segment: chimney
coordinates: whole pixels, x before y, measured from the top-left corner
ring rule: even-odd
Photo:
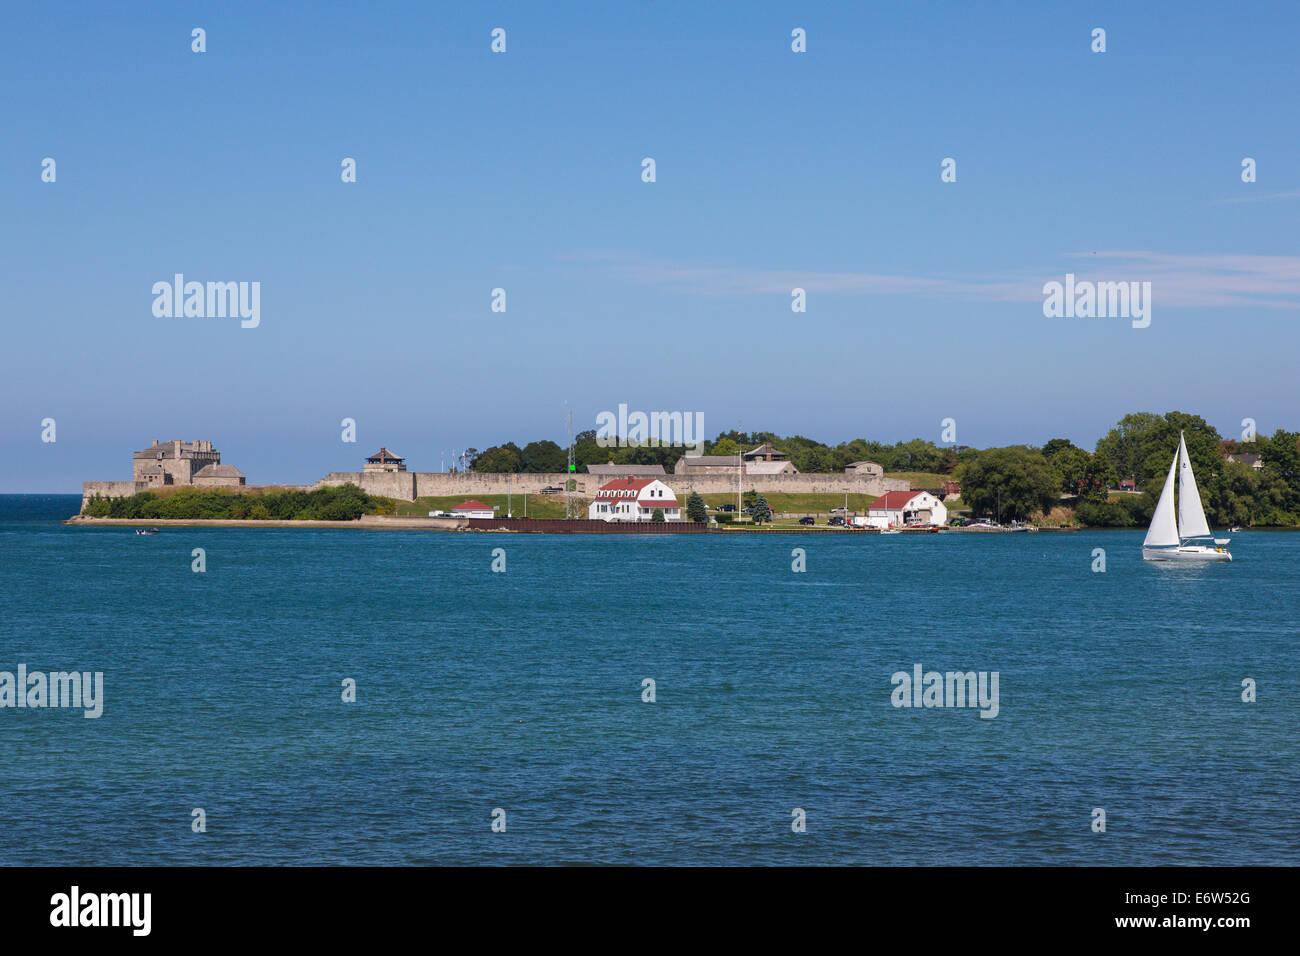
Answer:
[[[156,438],[152,440],[152,447],[156,447],[158,445],[158,441]]]

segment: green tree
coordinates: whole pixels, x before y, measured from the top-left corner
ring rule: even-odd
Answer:
[[[720,436],[718,440],[714,442],[708,452],[710,455],[723,456],[734,456],[740,454],[740,447],[735,440],[727,436]]]
[[[893,471],[909,471],[942,472],[949,468],[955,463],[953,454],[947,449],[942,449],[930,442],[917,438],[910,441],[897,443],[892,450],[886,470]]]
[[[708,518],[706,506],[702,498],[699,494],[692,492],[688,498],[686,504],[686,515],[689,521],[696,522],[707,522]]]
[[[478,454],[471,466],[471,470],[482,473],[519,473],[522,469],[522,458],[519,449],[512,441],[500,446],[493,446]]]
[[[1003,519],[1026,519],[1038,512],[1047,512],[1058,503],[1059,483],[1049,464],[1040,451],[1021,446],[983,450],[975,461],[963,464],[957,473],[962,486],[962,498],[977,514],[994,516]]]
[[[1048,460],[1063,492],[1090,501],[1105,501],[1107,496],[1107,490],[1118,482],[1114,469],[1107,460],[1071,445],[1067,447],[1059,447]]]
[[[772,521],[772,512],[768,502],[765,496],[759,495],[754,506],[753,517],[754,521],[759,524]]]
[[[1177,448],[1179,433],[1183,431],[1194,472],[1202,488],[1210,487],[1218,474],[1222,461],[1220,449],[1221,436],[1199,416],[1173,411],[1161,416],[1150,413],[1136,413],[1127,415],[1097,443],[1096,453],[1111,464],[1119,478],[1134,477],[1140,489],[1149,490],[1155,484],[1157,494]]]
[[[662,523],[666,521],[663,513],[663,509],[655,508],[650,519],[651,523]]]
[[[522,466],[521,470],[526,473],[555,473],[567,471],[567,451],[551,440],[529,442],[520,453]]]
[[[1269,439],[1259,442],[1259,452],[1263,466],[1263,472],[1280,480],[1287,487],[1290,506],[1300,501],[1300,434],[1278,429]]]
[[[1046,443],[1042,449],[1042,453],[1047,459],[1052,459],[1056,456],[1058,452],[1076,448],[1070,440],[1063,438],[1053,438]]]
[[[1044,457],[1048,459],[1063,492],[1072,495],[1079,495],[1089,469],[1093,455],[1070,444],[1068,447],[1058,447],[1049,454],[1045,445],[1043,452]]]

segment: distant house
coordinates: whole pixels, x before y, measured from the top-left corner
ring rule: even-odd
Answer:
[[[765,443],[749,451],[744,452],[743,458],[748,462],[759,461],[771,462],[788,460],[788,455],[784,452],[774,449],[770,441]]]
[[[684,456],[678,460],[674,466],[674,475],[701,476],[726,474],[735,475],[741,460],[738,455],[724,456],[700,455],[702,456]]]
[[[1256,470],[1262,469],[1263,465],[1259,454],[1251,453],[1242,453],[1240,454],[1230,454],[1226,456],[1226,461],[1238,462],[1246,465]]]
[[[382,472],[405,472],[406,468],[403,458],[388,451],[384,446],[379,451],[367,458],[363,471],[367,473]]]
[[[651,521],[656,511],[661,512],[667,521],[681,521],[681,508],[671,488],[659,479],[627,477],[610,481],[601,486],[589,507],[589,518],[593,520],[628,522]]]
[[[853,462],[846,466],[845,471],[846,475],[857,477],[878,477],[883,475],[884,471],[883,467],[877,463],[869,461],[858,461]]]
[[[607,477],[652,477],[665,476],[666,472],[663,466],[659,464],[648,465],[642,464],[616,464],[612,461],[607,464],[590,464],[586,466],[587,473],[598,476]]]
[[[1119,486],[1120,490],[1130,492],[1136,492],[1137,488],[1135,478],[1131,477],[1127,478],[1121,479]]]
[[[947,524],[947,508],[936,496],[926,491],[891,491],[876,499],[870,506],[866,523],[877,528],[899,527],[908,524],[920,524],[941,526]]]
[[[941,497],[944,502],[958,500],[961,495],[961,486],[959,482],[955,481],[945,481],[941,487]]]
[[[723,475],[734,477],[743,459],[745,475],[766,476],[790,474],[799,474],[798,469],[779,452],[773,452],[773,458],[758,457],[750,458],[748,452],[744,457],[740,456],[683,456],[674,467],[674,474],[685,476],[714,476]]]
[[[452,509],[452,514],[457,517],[472,518],[492,518],[496,516],[493,508],[475,499],[470,499],[463,502]]]

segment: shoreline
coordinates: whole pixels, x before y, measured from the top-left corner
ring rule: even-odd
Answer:
[[[301,529],[418,530],[462,531],[484,533],[529,534],[663,534],[700,533],[716,536],[790,534],[875,536],[881,533],[875,529],[820,527],[760,527],[738,526],[680,529],[670,526],[649,531],[646,523],[610,524],[598,521],[589,528],[560,527],[567,522],[557,520],[554,528],[538,527],[536,523],[514,528],[499,526],[500,519],[487,519],[483,525],[476,524],[476,519],[408,516],[366,515],[355,521],[256,519],[145,519],[85,517],[77,514],[61,522],[67,526],[152,528],[211,527]],[[1081,528],[1044,527],[1037,530],[1044,532],[1080,532]],[[951,534],[971,533],[954,528],[944,532]],[[978,533],[1010,533],[982,531]],[[497,526],[486,526],[489,521]]]
[[[365,515],[356,521],[330,520],[230,519],[144,519],[88,517],[77,515],[64,520],[62,524],[70,526],[91,527],[251,527],[274,528],[367,529],[371,530],[396,529],[457,530],[468,529],[468,518],[433,518],[414,516],[377,516]]]

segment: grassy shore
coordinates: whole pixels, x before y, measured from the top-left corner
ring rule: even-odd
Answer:
[[[507,517],[508,500],[515,517],[525,517],[525,510],[527,518],[546,519],[562,519],[566,516],[564,494],[554,495],[529,494],[526,498],[523,494],[503,495],[488,495],[471,496],[490,507],[496,506],[496,517]],[[406,516],[427,516],[430,511],[449,511],[467,499],[465,495],[452,496],[423,496],[412,502],[398,502],[396,514]],[[589,502],[575,495],[572,501],[577,510],[577,517],[586,518]]]

